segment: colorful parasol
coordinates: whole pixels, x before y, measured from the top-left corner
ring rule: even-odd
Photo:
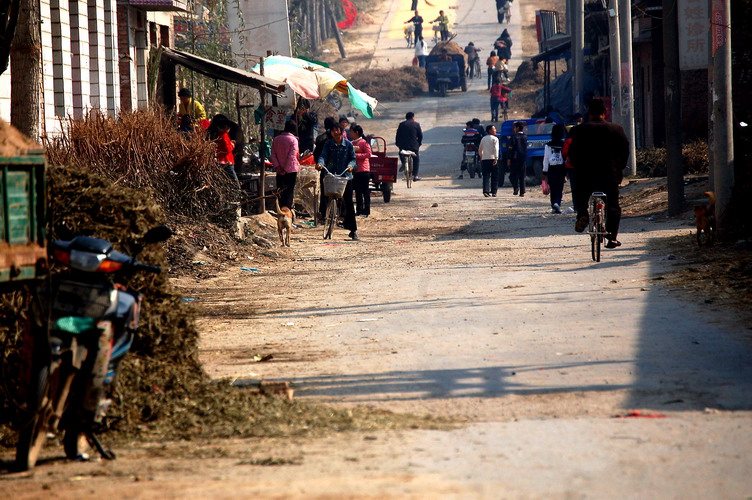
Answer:
[[[309,99],[324,98],[335,90],[347,95],[352,106],[368,118],[372,118],[374,110],[378,103],[376,99],[357,89],[348,83],[346,78],[337,72],[324,66],[301,59],[276,55],[264,59],[264,76],[285,82],[294,91],[299,95]],[[261,68],[257,65],[251,70],[259,74]]]

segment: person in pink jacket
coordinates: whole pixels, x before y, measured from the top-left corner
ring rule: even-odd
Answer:
[[[294,121],[290,121],[285,124],[284,132],[273,139],[271,150],[271,156],[270,160],[276,171],[276,183],[277,187],[280,191],[279,198],[279,205],[293,209],[294,191],[297,175],[300,169],[299,160],[298,139],[293,133],[296,129],[296,125]]]
[[[366,217],[370,216],[370,159],[372,152],[369,142],[364,136],[362,127],[357,124],[351,124],[349,131],[350,139],[355,150],[356,162],[356,169],[354,170],[353,185],[356,197],[356,215]]]

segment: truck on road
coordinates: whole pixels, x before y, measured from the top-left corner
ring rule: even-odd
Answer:
[[[531,119],[511,120],[503,122],[496,134],[500,142],[500,150],[506,152],[510,146],[510,139],[513,133],[513,127],[515,122],[522,122],[526,124],[525,131],[528,141],[527,145],[526,176],[533,179],[535,184],[540,184],[542,176],[544,149],[545,144],[551,140],[551,131],[554,125],[559,122],[555,120],[547,123],[544,118],[529,118]]]

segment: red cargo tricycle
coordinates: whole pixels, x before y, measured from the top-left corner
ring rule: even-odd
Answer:
[[[370,144],[372,151],[372,155],[370,159],[370,191],[375,192],[381,191],[385,203],[389,203],[391,198],[393,186],[397,179],[399,158],[395,157],[387,157],[387,151],[385,138],[380,137],[370,137]]]

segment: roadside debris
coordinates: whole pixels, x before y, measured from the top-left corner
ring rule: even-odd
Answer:
[[[660,419],[667,418],[665,414],[655,413],[644,414],[638,410],[630,410],[624,415],[616,415],[612,418],[647,418]]]

